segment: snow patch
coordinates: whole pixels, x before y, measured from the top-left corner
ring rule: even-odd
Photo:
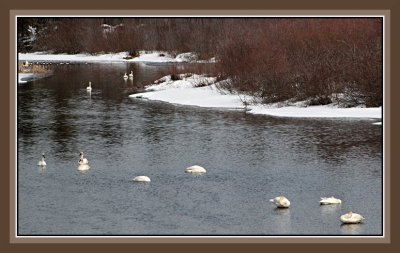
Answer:
[[[32,73],[19,73],[18,76],[18,82],[19,84],[24,83],[26,83],[34,78],[34,74]]]
[[[224,95],[219,92],[218,87],[218,83],[214,83],[217,79],[214,77],[207,77],[203,75],[195,75],[197,74],[189,75],[185,74],[180,76],[183,80],[171,80],[171,76],[167,76],[157,80],[157,84],[150,85],[145,88],[147,92],[130,95],[131,98],[142,98],[161,101],[178,104],[214,108],[244,108],[239,97],[235,95]]]
[[[289,106],[276,108],[265,105],[257,105],[255,106],[250,106],[251,110],[252,108],[251,113],[258,114],[265,114],[273,116],[288,117],[297,117],[328,118],[381,118],[381,107],[375,108],[363,108],[359,107],[349,108],[339,108],[332,105],[327,105],[313,106],[303,107]]]
[[[129,59],[125,59],[129,54],[128,52],[124,52],[104,54],[98,54],[94,55],[81,53],[82,54],[53,54],[45,52],[23,53],[18,53],[18,59],[25,61],[25,60],[32,61],[52,61],[75,62],[146,62],[165,63],[198,62],[207,63],[211,63],[215,62],[215,58],[211,58],[210,60],[206,61],[198,61],[198,57],[197,54],[189,52],[190,53],[184,53],[174,56],[168,52],[158,51],[149,52],[145,51],[139,51],[139,57]]]
[[[232,109],[242,109],[254,114],[259,114],[283,117],[330,118],[373,118],[380,119],[382,116],[382,107],[372,108],[364,108],[360,107],[348,108],[340,108],[333,105],[309,106],[305,106],[306,102],[298,102],[291,105],[274,104],[266,105],[255,103],[252,104],[247,101],[254,101],[250,96],[229,93],[221,88],[224,81],[216,82],[216,78],[202,75],[179,75],[181,80],[172,80],[171,76],[166,76],[156,81],[155,84],[150,85],[145,88],[147,92],[139,93],[130,95],[131,98],[141,98],[162,101],[176,104],[197,106],[202,107],[227,108]],[[199,88],[199,84],[207,84]]]

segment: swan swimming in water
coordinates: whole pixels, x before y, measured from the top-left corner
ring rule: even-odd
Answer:
[[[87,164],[80,164],[78,168],[79,171],[84,171],[89,170],[90,166]]]
[[[149,182],[151,181],[149,177],[145,176],[138,176],[134,178],[133,181],[138,182]]]
[[[270,199],[270,202],[274,203],[278,208],[288,208],[290,206],[290,202],[286,197],[282,196],[278,196],[278,197],[273,198],[275,199]]]
[[[44,153],[42,153],[42,157],[40,161],[39,159],[38,166],[46,166],[45,157]]]
[[[200,174],[206,173],[206,171],[203,167],[196,165],[186,168],[185,172],[189,173]]]
[[[362,215],[355,213],[354,213],[351,211],[347,213],[341,216],[340,215],[340,220],[345,224],[353,224],[360,223],[365,219]]]
[[[337,204],[341,204],[341,200],[336,198],[332,196],[333,197],[321,197],[320,204],[322,205]]]
[[[91,91],[92,90],[91,83],[92,82],[89,82],[89,86],[85,89],[88,91]]]
[[[88,163],[88,161],[85,157],[84,159],[84,154],[85,153],[81,152],[80,153],[79,165],[87,165]]]
[[[123,77],[124,79],[128,79],[128,75],[125,73]]]
[[[129,78],[133,78],[133,71],[131,71],[129,75]]]

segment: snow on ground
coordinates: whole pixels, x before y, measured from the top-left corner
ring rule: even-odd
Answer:
[[[41,52],[37,52],[33,53],[18,53],[18,59],[24,61],[26,60],[30,62],[39,61],[52,61],[75,62],[90,62],[94,61],[99,62],[120,62],[124,60],[121,58],[126,56],[126,53],[110,54],[88,55],[90,54],[73,54],[75,55],[67,54],[49,54]]]
[[[348,108],[339,108],[332,105],[327,105],[313,106],[303,107],[289,106],[277,108],[270,107],[266,106],[259,105],[257,106],[251,106],[251,113],[258,114],[266,114],[274,116],[289,117],[302,117],[335,118],[381,118],[381,108],[362,108],[358,107]]]
[[[174,56],[166,52],[156,51],[158,52],[150,52],[140,51],[140,56],[130,59],[124,59],[128,54],[128,52],[113,53],[107,54],[98,54],[94,55],[86,54],[52,54],[43,52],[27,53],[18,53],[18,59],[25,61],[25,60],[33,62],[36,61],[50,61],[75,62],[145,62],[168,63],[189,62],[193,62],[210,63],[215,62],[215,58],[211,58],[210,60],[206,61],[202,60],[198,60],[198,56],[194,53],[184,53]]]
[[[34,74],[32,73],[19,73],[18,76],[18,83],[25,83],[34,78]]]
[[[221,108],[244,108],[238,96],[227,94],[221,94],[215,84],[208,84],[215,82],[216,78],[203,76],[194,74],[189,77],[185,77],[185,75],[180,75],[183,80],[172,81],[170,76],[164,77],[158,80],[160,83],[146,87],[147,92],[130,95],[131,98],[142,98],[161,101],[178,104],[214,108],[212,107]],[[203,86],[202,87],[197,87],[196,86]]]
[[[254,114],[262,114],[275,116],[290,117],[349,118],[382,118],[381,112],[381,108],[339,108],[332,105],[316,106],[310,106],[306,107],[297,105],[287,106],[267,105],[255,104],[249,105],[245,108],[241,99],[249,100],[251,99],[226,92],[218,88],[218,83],[209,84],[215,82],[215,78],[195,75],[185,77],[183,74],[182,80],[172,81],[170,76],[160,79],[158,84],[150,86],[146,88],[148,92],[130,95],[133,98],[144,98],[185,105],[190,105],[204,107],[209,107],[239,109],[245,109]],[[191,53],[185,53],[174,56],[166,52],[150,52],[141,51],[139,57],[126,60],[127,52],[123,52],[110,54],[99,54],[95,55],[83,54],[67,55],[69,54],[48,54],[41,52],[22,54],[18,54],[19,60],[36,61],[88,62],[143,62],[166,63],[189,62],[215,62],[215,57],[207,61],[198,60],[197,54]],[[19,83],[25,82],[32,76],[26,76],[19,74]],[[203,82],[206,86],[198,84]]]
[[[379,119],[382,117],[381,112],[381,108],[363,108],[359,107],[351,108],[339,108],[332,105],[315,106],[301,107],[296,105],[279,107],[276,105],[270,105],[252,104],[244,107],[242,100],[250,101],[250,97],[240,96],[222,90],[218,88],[220,83],[212,83],[217,79],[211,77],[207,77],[200,75],[181,75],[182,80],[173,81],[170,76],[163,77],[155,82],[156,84],[150,85],[146,87],[146,92],[133,94],[128,97],[162,101],[184,105],[189,105],[203,107],[209,107],[247,110],[251,113],[285,117],[302,117],[335,118],[374,118]],[[201,86],[202,83],[214,84],[206,86]]]

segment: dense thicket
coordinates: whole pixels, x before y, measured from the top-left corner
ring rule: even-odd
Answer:
[[[50,50],[56,53],[101,52],[110,52],[146,50],[164,50],[174,52],[196,52],[203,58],[215,56],[219,59],[217,68],[220,74],[233,80],[231,89],[249,93],[260,98],[265,102],[275,102],[289,99],[300,100],[312,98],[312,103],[322,104],[331,102],[332,94],[337,94],[345,106],[353,106],[363,102],[368,106],[378,106],[382,104],[382,18],[376,18],[50,18],[18,18],[18,38],[30,38],[26,28],[30,25],[38,27],[34,42],[28,48],[19,40],[19,50]]]
[[[245,20],[230,20],[231,24],[224,26],[223,34],[218,53],[223,73],[234,77],[234,88],[250,92],[262,98],[266,102],[274,102],[289,99],[300,100],[311,97],[316,104],[330,103],[332,94],[345,94],[339,97],[346,106],[353,106],[363,102],[368,106],[377,106],[382,104],[382,24],[379,19],[369,19],[365,18],[355,19],[322,18],[320,19],[289,19]]]

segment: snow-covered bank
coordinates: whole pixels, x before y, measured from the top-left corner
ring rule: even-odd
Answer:
[[[315,106],[301,107],[296,105],[280,107],[273,105],[251,104],[245,107],[242,101],[251,101],[249,97],[241,96],[225,92],[217,87],[222,83],[214,83],[216,79],[212,77],[208,77],[197,75],[180,75],[181,80],[172,81],[170,76],[165,77],[155,82],[157,83],[146,87],[146,92],[130,95],[131,98],[141,98],[166,102],[184,105],[189,105],[203,107],[210,107],[248,110],[250,113],[286,117],[306,117],[329,118],[374,118],[379,119],[382,117],[381,112],[381,108],[363,108],[359,107],[353,108],[339,108],[333,105]]]
[[[339,108],[332,105],[311,106],[305,107],[288,106],[286,107],[275,108],[267,106],[257,105],[259,106],[251,106],[251,113],[258,114],[267,114],[272,116],[289,117],[302,117],[325,118],[381,118],[381,108],[361,108],[357,107],[351,108]]]
[[[25,83],[34,79],[34,74],[32,73],[19,73],[18,76],[18,83]]]
[[[51,54],[42,52],[28,53],[18,53],[18,59],[21,60],[34,61],[71,62],[147,62],[168,63],[193,62],[210,63],[215,62],[215,58],[210,58],[212,59],[206,61],[202,60],[198,60],[198,56],[194,53],[185,53],[179,54],[175,56],[170,54],[166,52],[150,52],[140,51],[140,56],[130,59],[126,59],[128,53],[126,52],[103,54],[89,55],[91,54]]]
[[[149,92],[135,94],[128,96],[132,98],[142,98],[161,101],[178,104],[214,108],[244,108],[238,96],[230,94],[222,94],[217,88],[216,84],[210,84],[215,82],[216,78],[203,76],[194,74],[190,76],[180,75],[182,80],[173,81],[170,76],[164,77],[156,81],[158,84],[147,86],[145,90]]]
[[[36,80],[40,79],[45,78],[52,75],[52,72],[50,71],[46,73],[31,73],[33,72],[25,73],[18,73],[18,84],[21,84]]]

